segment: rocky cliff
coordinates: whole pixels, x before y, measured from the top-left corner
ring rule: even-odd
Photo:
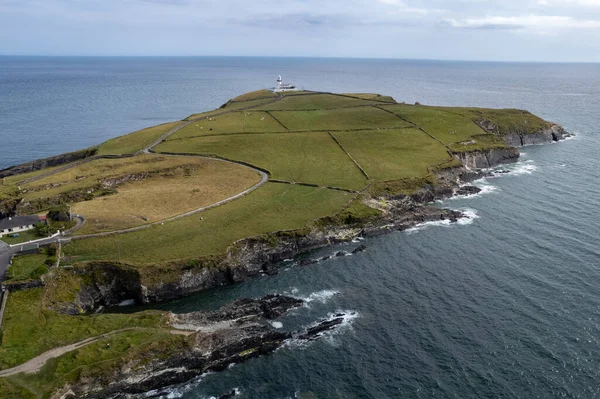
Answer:
[[[26,173],[73,162],[94,156],[97,152],[96,148],[89,149],[63,154],[60,155],[42,159],[19,165],[14,166],[1,170],[0,171],[0,178]]]
[[[78,374],[77,380],[61,388],[52,398],[78,398],[101,399],[130,397],[135,394],[144,394],[144,397],[159,396],[161,388],[184,383],[207,372],[223,370],[233,363],[238,363],[272,352],[289,340],[308,341],[319,339],[327,332],[338,328],[347,320],[348,314],[337,314],[316,322],[311,326],[302,330],[291,332],[274,330],[264,321],[278,318],[289,310],[304,305],[302,300],[290,297],[275,295],[269,295],[259,299],[241,299],[212,312],[196,312],[179,315],[172,314],[168,316],[170,326],[184,334],[178,339],[172,339],[168,345],[153,345],[144,350],[143,355],[135,352],[126,354],[115,366],[103,374],[84,375]],[[145,394],[152,390],[155,394]]]

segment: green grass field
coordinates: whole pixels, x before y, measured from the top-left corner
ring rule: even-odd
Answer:
[[[316,94],[302,95],[296,92],[296,95],[289,95],[278,101],[257,107],[257,109],[264,110],[306,110],[329,109],[360,106],[374,104],[380,104],[382,102],[350,97],[339,95],[315,93]]]
[[[65,384],[83,380],[89,375],[97,376],[102,375],[109,376],[111,372],[121,364],[123,357],[128,359],[139,353],[159,346],[184,344],[185,337],[173,334],[161,329],[142,328],[124,332],[107,337],[91,344],[58,357],[47,362],[37,374],[20,374],[0,379],[0,389],[3,399],[18,399],[48,397],[50,393],[64,386]]]
[[[120,184],[115,195],[97,197],[90,201],[85,201],[74,204],[72,208],[73,213],[84,215],[87,223],[74,234],[80,235],[124,229],[159,221],[209,205],[232,196],[255,185],[261,180],[261,176],[252,169],[231,163],[194,157],[173,157],[187,161],[183,167],[138,181],[133,181]]]
[[[498,109],[480,108],[458,107],[434,107],[444,111],[462,115],[474,121],[492,121],[496,126],[494,133],[501,136],[510,133],[529,134],[536,133],[551,126],[550,123],[527,111],[515,109]]]
[[[234,135],[213,136],[183,140],[168,141],[156,147],[156,151],[193,153],[209,155],[216,155],[245,162],[269,170],[273,179],[314,184],[356,190],[363,188],[366,184],[366,179],[342,150],[326,132],[303,133]]]
[[[112,139],[102,144],[98,148],[98,155],[109,155],[132,154],[143,149],[146,146],[155,141],[170,130],[182,124],[182,122],[171,122],[137,131],[129,134]]]
[[[199,136],[238,133],[280,132],[286,132],[287,130],[266,112],[246,111],[239,111],[203,119],[192,123],[178,131],[167,139],[167,141]]]
[[[43,254],[30,254],[28,255],[21,255],[13,258],[13,264],[8,269],[6,275],[8,281],[21,281],[38,278],[49,270],[48,269],[44,262],[49,259],[47,255]]]
[[[403,121],[399,118],[389,113],[374,107],[361,107],[357,108],[346,108],[331,110],[305,111],[274,111],[270,113],[291,131],[318,131],[359,129],[386,128],[399,128],[412,126],[410,124]]]
[[[440,163],[450,159],[447,149],[442,145],[418,129],[383,130],[346,132],[336,132],[335,135],[345,148],[367,173],[372,180],[389,180],[424,177],[428,174],[428,168],[432,165]]]
[[[148,327],[157,328],[162,326],[162,313],[154,311],[132,314],[105,314],[75,317],[61,314],[45,309],[42,305],[43,288],[11,292],[7,302],[2,329],[2,337],[0,349],[0,369],[10,368],[53,348],[74,343],[87,338],[100,335],[108,332],[129,327]]]
[[[466,117],[427,106],[399,104],[382,107],[393,112],[421,127],[441,141],[447,144],[471,140],[472,136],[481,135],[486,133],[470,119]]]
[[[43,238],[38,235],[35,229],[24,231],[15,234],[19,234],[19,237],[11,237],[8,235],[4,235],[0,240],[10,245],[22,243]]]
[[[246,93],[236,97],[230,100],[230,102],[245,102],[254,100],[267,99],[273,99],[277,97],[277,94],[270,90],[264,89]]]
[[[396,101],[392,98],[394,97],[373,93],[344,93],[343,95],[351,97],[356,97],[362,99],[369,100],[373,100],[384,103],[396,103]]]
[[[94,187],[102,180],[117,178],[123,176],[142,173],[157,172],[175,168],[192,167],[207,162],[199,159],[181,156],[164,156],[152,154],[143,154],[135,157],[116,159],[100,159],[85,163],[21,186],[26,192],[21,194],[28,200],[44,197],[50,197],[61,193],[79,189],[85,189]]]
[[[288,184],[268,183],[245,197],[205,212],[132,233],[92,239],[76,240],[63,247],[64,254],[71,258],[71,262],[94,260],[111,260],[143,264],[179,259],[189,259],[209,255],[222,254],[234,241],[275,231],[302,228],[310,221],[325,216],[336,213],[353,198],[351,194],[335,190],[315,188]]]

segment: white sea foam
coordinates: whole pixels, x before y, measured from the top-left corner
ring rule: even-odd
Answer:
[[[413,234],[424,229],[431,227],[449,227],[455,224],[458,225],[468,225],[472,223],[475,219],[479,218],[475,209],[467,208],[463,208],[461,209],[457,209],[465,215],[462,218],[458,219],[456,223],[454,223],[447,219],[445,220],[432,221],[421,223],[409,229],[405,230],[405,233],[409,234]]]
[[[532,164],[533,163],[526,162],[528,163],[521,164],[517,164],[515,168],[510,171],[511,176],[512,175],[518,175],[531,174],[537,170],[538,168],[537,166]]]
[[[275,329],[279,329],[283,328],[283,323],[276,321],[271,321],[269,322]]]
[[[473,198],[477,198],[500,190],[498,187],[488,183],[486,179],[484,178],[477,181],[474,185],[481,190],[479,193],[464,195],[456,195],[452,197],[448,198],[448,200],[463,199],[467,198],[469,199]],[[470,184],[466,184],[462,186],[469,185]],[[441,201],[442,203],[445,201]]]
[[[465,209],[461,209],[461,211],[465,216],[457,221],[457,224],[462,225],[467,225],[472,224],[474,220],[479,218],[476,209],[466,208]]]
[[[321,291],[315,292],[306,297],[301,297],[299,298],[303,300],[307,303],[316,302],[322,303],[325,303],[331,298],[336,295],[340,295],[340,292],[335,290],[323,290]]]

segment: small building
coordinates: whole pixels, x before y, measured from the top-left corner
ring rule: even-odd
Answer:
[[[10,234],[17,233],[29,230],[35,228],[35,224],[41,221],[40,217],[36,215],[30,216],[18,216],[0,219],[0,237]]]

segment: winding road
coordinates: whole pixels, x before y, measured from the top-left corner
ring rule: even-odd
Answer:
[[[185,154],[184,153],[176,156],[193,156],[213,161],[224,162],[241,166],[248,168],[258,173],[261,177],[260,181],[251,187],[239,193],[209,205],[198,208],[188,212],[159,221],[131,228],[106,232],[76,236],[71,235],[85,224],[85,217],[77,215],[78,222],[76,226],[60,236],[50,238],[36,241],[35,244],[46,245],[55,242],[68,242],[74,239],[80,239],[98,237],[132,232],[148,228],[155,225],[175,220],[211,209],[225,204],[239,198],[243,197],[257,189],[266,183],[269,178],[268,174],[262,170],[256,168],[241,162],[197,155]],[[5,280],[6,271],[9,267],[12,256],[20,252],[29,243],[23,243],[17,246],[9,246],[0,240],[0,284]],[[114,157],[129,157],[152,152],[152,149],[181,129],[187,126],[191,123],[206,118],[204,117],[197,117],[184,122],[169,131],[142,149],[133,154],[127,154]],[[71,168],[96,159],[103,158],[102,156],[94,156],[89,158],[55,170],[49,173],[40,175],[26,182],[30,182]],[[267,101],[262,104],[239,108],[211,114],[210,117],[217,116],[233,112],[237,112],[276,102],[285,97],[281,95],[277,95],[274,99]],[[167,156],[175,156],[171,154],[160,154]]]

